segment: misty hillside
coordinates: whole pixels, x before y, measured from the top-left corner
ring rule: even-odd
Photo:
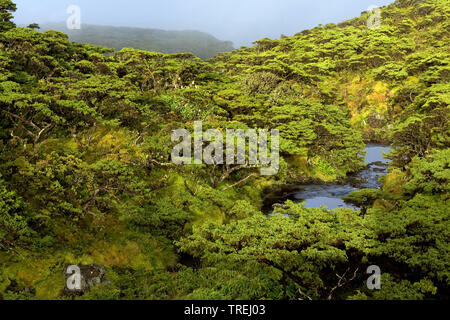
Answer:
[[[234,49],[231,41],[222,41],[207,33],[192,30],[180,31],[169,31],[157,29],[152,29],[91,25],[83,24],[82,30],[69,30],[64,23],[51,24],[41,25],[41,31],[56,30],[68,34],[71,41],[111,47],[119,50],[126,47],[130,48],[167,53],[178,53],[191,52],[203,59],[208,59],[221,52],[231,51]]]

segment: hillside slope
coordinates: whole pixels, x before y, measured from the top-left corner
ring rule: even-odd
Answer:
[[[405,111],[420,110],[429,114],[431,109],[446,107],[449,102],[449,70],[450,2],[446,0],[429,1],[415,0],[400,0],[382,9],[380,29],[370,29],[366,26],[371,13],[363,13],[360,17],[337,24],[329,24],[300,32],[294,36],[280,39],[260,39],[255,46],[219,55],[214,60],[219,69],[244,84],[244,88],[253,96],[269,93],[273,95],[284,86],[283,90],[294,87],[298,87],[298,95],[328,104],[333,104],[348,112],[353,125],[364,132],[366,140],[386,140],[397,119],[404,121]]]
[[[125,48],[131,48],[164,53],[179,53],[190,52],[203,59],[208,59],[222,52],[232,51],[234,49],[232,42],[219,40],[207,33],[198,31],[171,31],[156,29],[104,26],[83,24],[81,30],[70,30],[62,23],[57,24],[46,24],[41,26],[41,31],[56,30],[68,34],[70,40],[76,42],[104,46],[118,50]]]

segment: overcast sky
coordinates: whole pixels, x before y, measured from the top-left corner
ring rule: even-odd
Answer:
[[[208,32],[220,39],[233,41],[236,47],[250,44],[254,41],[264,37],[279,38],[281,34],[292,35],[302,30],[313,27],[319,24],[335,23],[358,16],[371,5],[380,6],[395,2],[392,0],[12,0],[18,5],[18,10],[15,14],[15,23],[20,24],[55,22],[65,21],[69,16],[66,12],[69,5],[78,5],[81,10],[81,23],[121,26],[141,27],[171,30],[196,30]]]

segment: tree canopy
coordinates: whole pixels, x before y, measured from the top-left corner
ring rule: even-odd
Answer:
[[[367,29],[368,13],[341,23],[315,27],[281,39],[260,39],[254,46],[219,54],[207,62],[190,53],[169,54],[128,48],[118,50],[70,41],[66,34],[55,31],[37,32],[35,23],[26,28],[15,27],[11,19],[16,7],[10,0],[0,1],[0,299],[59,299],[64,285],[61,269],[68,264],[104,264],[111,285],[100,285],[77,299],[441,299],[449,295],[449,170],[450,8],[448,0],[401,0],[382,8],[382,26],[378,29]],[[242,165],[174,165],[171,158],[173,129],[193,130],[195,121],[203,120],[203,129],[278,129],[280,133],[280,170],[276,176],[264,176],[247,162]],[[394,150],[387,156],[392,160],[380,190],[363,189],[346,197],[359,205],[362,210],[307,208],[302,203],[287,202],[269,216],[262,213],[264,198],[270,191],[305,181],[339,182],[364,167],[364,145],[369,142],[390,142]],[[382,290],[371,291],[365,286],[366,270],[371,264],[382,267]]]

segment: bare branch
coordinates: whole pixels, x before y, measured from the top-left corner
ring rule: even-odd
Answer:
[[[299,288],[298,287],[298,292],[303,296],[309,300],[312,301],[312,298],[306,294]],[[299,300],[304,300],[302,299],[301,299]]]
[[[221,192],[222,191],[224,191],[234,187],[242,183],[243,183],[250,178],[256,175],[256,173],[253,173],[249,175],[245,178],[229,186],[222,188]]]
[[[330,294],[329,292],[328,300],[331,300],[334,292],[337,289],[344,286],[344,285],[353,280],[356,278],[357,272],[360,269],[358,268],[355,270],[353,275],[352,278],[348,279],[345,278],[345,277],[347,273],[350,269],[350,266],[344,273],[341,277],[339,274],[336,274],[339,280],[336,286],[331,289]]]

